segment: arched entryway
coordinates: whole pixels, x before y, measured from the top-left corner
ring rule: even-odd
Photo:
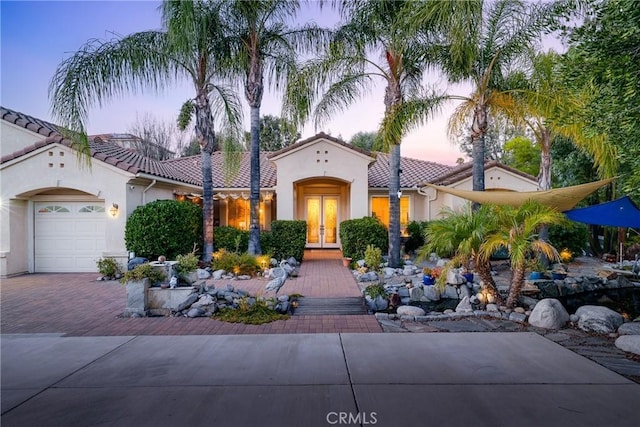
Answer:
[[[294,191],[296,203],[296,219],[301,219],[307,221],[307,248],[340,248],[339,232],[340,222],[350,217],[349,201],[350,184],[338,179],[321,177],[302,180],[294,183]]]

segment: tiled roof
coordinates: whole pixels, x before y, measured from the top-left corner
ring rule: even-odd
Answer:
[[[452,168],[449,172],[439,176],[434,181],[425,181],[433,184],[446,186],[458,182],[463,179],[468,178],[472,176],[472,162],[468,162]],[[530,180],[537,181],[536,177],[530,175],[521,171],[503,164],[495,160],[485,161],[485,170],[494,167],[499,167]]]
[[[141,173],[198,186],[202,186],[201,159],[199,155],[162,161],[151,159],[116,144],[105,141],[98,136],[90,138],[91,157],[133,174]],[[270,188],[276,186],[276,169],[270,158],[297,148],[319,138],[324,138],[358,152],[375,158],[368,171],[368,183],[370,188],[387,188],[389,175],[389,155],[385,153],[372,153],[358,148],[323,133],[319,133],[313,137],[303,140],[276,152],[261,152],[261,188]],[[400,187],[405,188],[417,187],[426,182],[443,185],[449,185],[471,175],[471,162],[454,167],[427,161],[403,157],[401,163]],[[56,143],[71,147],[73,143],[59,134],[55,125],[0,106],[0,118],[44,136],[44,139],[0,159],[1,164],[20,157],[45,146]],[[223,170],[224,155],[220,152],[214,152],[212,158],[213,188],[250,188],[250,154],[243,151],[238,172],[229,183],[225,182]],[[494,161],[486,163],[485,168],[497,166],[534,181],[534,177]]]
[[[432,162],[410,158],[402,157],[400,165],[402,172],[400,175],[400,188],[409,188],[419,186],[425,182],[431,182],[439,176],[449,172],[453,167]],[[374,188],[387,188],[389,184],[389,154],[385,153],[377,153],[376,160],[369,168],[368,179],[369,187]]]
[[[58,126],[22,113],[4,107],[0,107],[0,119],[4,120],[46,137],[58,135]]]
[[[232,175],[229,183],[225,182],[223,170],[224,158],[224,154],[220,151],[212,153],[212,176],[214,188],[250,188],[250,152],[240,152],[241,157],[239,167],[236,174]],[[202,179],[201,160],[201,155],[193,155],[195,156],[184,157],[163,161],[162,163],[183,174],[193,181],[199,182],[201,186]],[[261,188],[266,188],[275,187],[276,183],[276,170],[273,164],[268,159],[269,153],[263,152],[260,159],[261,169]]]

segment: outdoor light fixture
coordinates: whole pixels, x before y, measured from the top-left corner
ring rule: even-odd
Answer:
[[[400,189],[397,193],[398,200],[399,199],[402,197],[402,192]]]
[[[112,203],[112,207],[109,208],[109,212],[112,217],[116,217],[118,213],[119,209],[119,208],[118,204],[114,203]]]

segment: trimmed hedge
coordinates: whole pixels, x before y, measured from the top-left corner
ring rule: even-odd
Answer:
[[[179,254],[187,254],[193,250],[194,244],[201,246],[203,241],[202,222],[202,210],[199,206],[186,201],[164,200],[157,200],[137,207],[127,220],[125,228],[125,242],[127,250],[134,252],[138,256],[154,259],[161,255],[165,255],[169,259],[174,259]]]
[[[388,252],[388,232],[386,228],[379,219],[372,217],[364,217],[359,219],[352,219],[341,222],[340,227],[340,237],[342,248],[343,256],[351,258],[355,260],[363,259],[367,246],[370,245],[380,248],[383,254]]]
[[[276,220],[271,222],[271,238],[273,251],[272,253],[273,257],[279,260],[294,257],[299,263],[303,259],[306,242],[307,225],[305,220]],[[262,248],[265,253],[266,249]]]
[[[238,252],[240,253],[247,252],[248,248],[249,235],[249,231],[241,230],[237,228],[229,226],[220,226],[214,228],[214,252],[223,249],[229,252]],[[238,248],[237,246],[237,239],[240,239]]]

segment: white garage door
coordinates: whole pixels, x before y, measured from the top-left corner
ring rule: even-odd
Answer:
[[[96,261],[101,257],[105,244],[105,230],[106,214],[103,202],[39,202],[35,204],[35,245],[35,272],[97,272]]]

